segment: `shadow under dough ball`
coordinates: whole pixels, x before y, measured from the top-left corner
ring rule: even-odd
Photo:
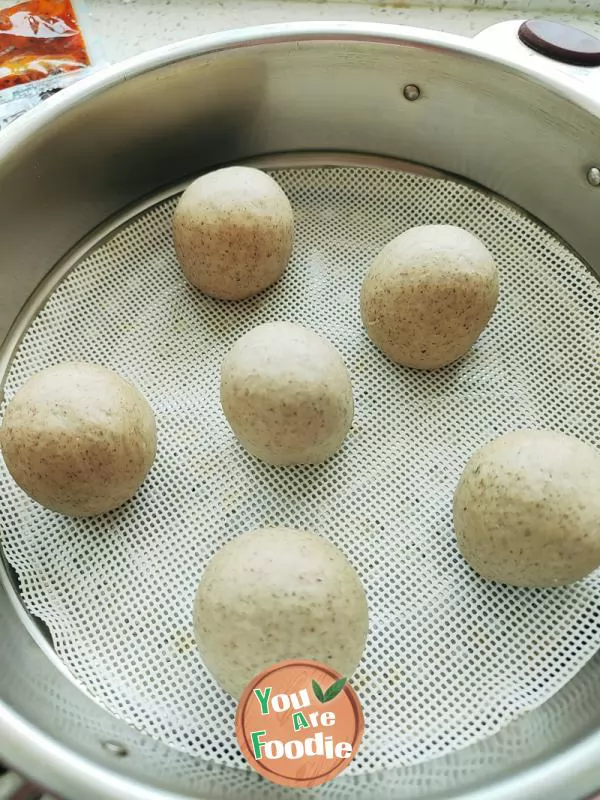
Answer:
[[[280,465],[320,463],[335,453],[341,446],[352,423],[354,407],[350,376],[339,352],[327,341],[310,329],[294,323],[276,322],[257,326],[239,339],[224,359],[221,370],[221,402],[224,413],[236,437],[250,453],[268,463]]]
[[[6,466],[16,483],[35,500],[46,508],[69,516],[90,516],[108,511],[121,505],[136,493],[153,463],[156,449],[156,430],[154,413],[143,395],[130,383],[114,372],[103,367],[83,362],[70,362],[47,368],[29,378],[8,404],[0,430],[0,445]]]
[[[476,451],[465,467],[456,490],[454,500],[454,523],[459,549],[466,560],[483,578],[515,586],[548,587],[563,585],[579,580],[600,566],[600,450],[567,435],[546,430],[522,430],[503,435]]]
[[[249,681],[265,668],[282,660],[297,658],[310,659],[329,665],[348,678],[353,674],[362,656],[368,630],[368,607],[363,587],[354,568],[342,553],[325,539],[309,532],[277,527],[245,533],[225,545],[211,560],[205,570],[196,593],[193,612],[195,637],[204,664],[219,684],[235,698],[239,698]]]
[[[223,300],[239,300],[257,294],[277,281],[283,273],[291,256],[294,234],[294,221],[292,208],[286,194],[271,177],[258,169],[247,167],[228,167],[203,175],[192,183],[181,196],[173,217],[173,235],[176,254],[188,282],[206,294]]]
[[[361,315],[368,336],[393,361],[402,365],[422,369],[434,369],[456,361],[470,349],[492,316],[499,294],[498,274],[491,255],[482,242],[466,230],[450,225],[427,225],[409,229],[386,245],[374,259],[364,279],[361,292]]]

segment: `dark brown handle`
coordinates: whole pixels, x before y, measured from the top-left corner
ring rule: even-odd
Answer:
[[[518,34],[520,39],[525,45],[550,59],[575,66],[594,67],[600,66],[600,40],[594,36],[574,27],[542,19],[527,20],[520,26]]]

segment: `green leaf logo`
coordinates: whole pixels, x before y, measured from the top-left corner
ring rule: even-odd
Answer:
[[[313,679],[312,682],[312,687],[316,698],[322,703],[326,702],[325,701],[323,692],[317,681]]]
[[[324,702],[328,702],[334,699],[342,690],[346,683],[347,679],[344,677],[337,680],[326,690],[324,697]]]
[[[344,677],[337,680],[332,684],[328,688],[324,693],[316,680],[312,680],[312,687],[316,698],[322,703],[326,703],[334,699],[341,692],[348,679]]]

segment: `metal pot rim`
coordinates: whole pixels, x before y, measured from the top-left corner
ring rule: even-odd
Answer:
[[[47,100],[0,132],[0,159],[8,159],[13,149],[32,139],[40,127],[55,122],[64,114],[114,86],[172,64],[198,57],[243,48],[291,43],[332,42],[339,41],[426,48],[438,52],[453,52],[477,62],[492,62],[551,90],[600,118],[600,98],[595,100],[575,71],[548,69],[548,62],[525,58],[521,59],[487,52],[484,44],[458,35],[390,24],[347,22],[295,22],[244,28],[211,34],[168,45],[134,57],[91,75]],[[109,797],[115,800],[181,800],[186,796],[146,786],[76,754],[35,727],[0,700],[0,752],[18,768],[24,768],[33,779],[51,784],[54,790],[98,800]],[[546,791],[592,792],[600,783],[600,730],[573,744],[569,750],[553,756],[542,764],[534,764],[517,774],[502,779],[492,788],[479,788],[461,796],[463,800],[518,800],[539,798]]]
[[[596,116],[600,116],[600,96],[597,101],[581,80],[578,68],[572,67],[552,68],[552,63],[543,58],[513,57],[490,51],[489,42],[434,30],[385,23],[339,22],[313,22],[309,21],[252,26],[203,35],[160,47],[132,57],[90,75],[46,100],[0,132],[0,159],[5,158],[13,147],[34,134],[37,128],[55,121],[65,113],[115,85],[161,68],[193,58],[243,48],[292,43],[349,41],[385,45],[400,45],[425,48],[439,52],[451,51],[470,59],[496,64],[552,90]],[[517,28],[521,22],[513,21],[511,25]],[[531,55],[530,51],[524,51],[526,56]]]

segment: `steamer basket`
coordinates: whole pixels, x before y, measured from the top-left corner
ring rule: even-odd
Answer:
[[[154,800],[319,797],[345,800],[403,798],[538,798],[580,800],[600,785],[600,576],[557,591],[529,591],[493,586],[476,577],[456,554],[448,506],[460,469],[475,446],[512,427],[554,427],[599,445],[600,193],[593,168],[600,162],[600,81],[593,69],[559,67],[517,43],[517,22],[494,27],[472,41],[427,31],[356,23],[305,23],[232,31],[170,46],[96,75],[50,99],[0,134],[0,339],[0,372],[6,400],[32,371],[72,357],[105,363],[133,379],[152,401],[159,421],[159,456],[148,480],[134,501],[107,517],[75,522],[44,511],[26,498],[0,468],[0,753],[17,768],[70,800]],[[301,793],[267,784],[244,766],[233,739],[233,704],[208,677],[191,641],[191,596],[206,561],[228,538],[266,522],[311,527],[334,541],[356,564],[368,592],[371,623],[367,652],[353,680],[366,710],[366,738],[356,763],[331,784]],[[367,342],[358,316],[358,288],[369,260],[386,241],[413,224],[450,222],[471,229],[490,246],[501,270],[502,299],[491,325],[467,359],[434,374],[393,367]],[[313,326],[339,346],[351,370],[357,406],[355,425],[340,455],[321,468],[278,469],[257,464],[234,443],[218,408],[218,363],[237,335],[265,319],[292,319]],[[296,253],[283,281],[257,298],[234,305],[206,299],[185,285],[173,255],[169,223],[177,195],[193,176],[228,163],[251,163],[270,171],[292,199],[297,221]]]

